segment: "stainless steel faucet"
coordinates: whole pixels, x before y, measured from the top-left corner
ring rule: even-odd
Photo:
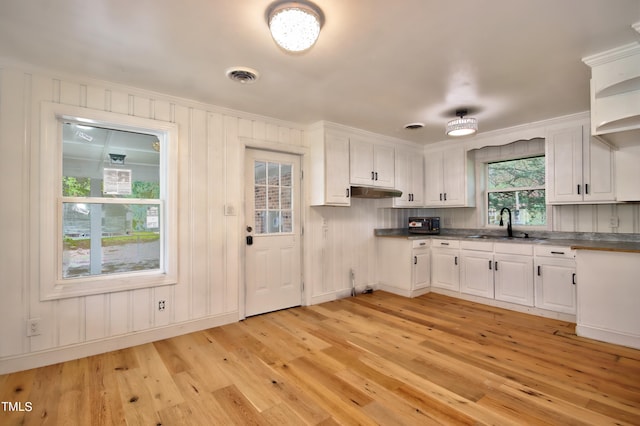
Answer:
[[[499,226],[504,226],[503,219],[503,213],[506,209],[509,215],[508,221],[507,228],[508,237],[513,237],[512,224],[512,220],[511,211],[508,207],[503,207],[500,212],[500,219]]]

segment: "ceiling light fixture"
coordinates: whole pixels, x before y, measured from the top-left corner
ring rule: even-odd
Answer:
[[[274,41],[283,49],[290,52],[302,52],[307,50],[314,45],[319,35],[324,19],[323,13],[315,4],[306,1],[294,2],[284,2],[280,1],[272,4],[267,11],[267,21]]]
[[[467,109],[457,109],[456,112],[457,119],[452,120],[447,123],[446,130],[446,134],[449,136],[463,136],[470,135],[476,133],[478,128],[477,123],[477,119],[473,118],[464,118],[467,114]]]

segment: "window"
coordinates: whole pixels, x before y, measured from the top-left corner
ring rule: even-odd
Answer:
[[[69,106],[44,103],[43,108],[43,146],[40,159],[42,204],[40,210],[41,233],[40,274],[41,299],[46,300],[176,283],[177,270],[175,185],[177,132],[174,124]]]
[[[254,166],[255,188],[255,234],[293,233],[292,174],[292,164],[260,161],[255,161]]]
[[[487,224],[492,225],[498,225],[500,221],[500,212],[502,208],[507,207],[512,211],[512,224],[523,226],[544,226],[546,222],[545,187],[545,159],[543,155],[534,157],[487,163],[486,167],[487,187],[487,197],[486,201],[487,211]]]

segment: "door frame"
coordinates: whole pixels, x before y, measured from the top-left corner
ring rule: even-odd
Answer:
[[[241,200],[241,205],[238,209],[238,237],[240,241],[238,248],[239,267],[238,275],[239,279],[238,298],[238,312],[239,320],[246,319],[246,269],[247,265],[245,235],[245,229],[247,221],[245,212],[246,200],[244,188],[247,183],[245,177],[246,171],[245,167],[246,149],[253,149],[300,156],[300,171],[304,177],[305,170],[309,170],[309,157],[310,151],[308,147],[291,145],[275,142],[244,137],[238,137],[240,145],[239,150],[239,161],[240,165],[239,176],[239,189],[242,193]],[[305,230],[307,218],[306,211],[308,204],[306,200],[307,179],[301,179],[300,184],[300,221],[301,227],[300,244],[301,294],[301,306],[309,305],[308,276],[308,262],[305,254],[309,252],[306,248]]]

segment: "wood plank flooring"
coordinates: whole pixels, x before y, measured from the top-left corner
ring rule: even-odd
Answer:
[[[0,401],[32,402],[32,412],[0,412],[0,424],[127,425],[297,425],[372,424],[395,425],[463,424],[640,425],[640,351],[575,337],[574,324],[536,317],[433,294],[410,299],[379,291],[315,306],[296,308],[253,317],[241,322],[136,347],[28,371],[0,376]]]

